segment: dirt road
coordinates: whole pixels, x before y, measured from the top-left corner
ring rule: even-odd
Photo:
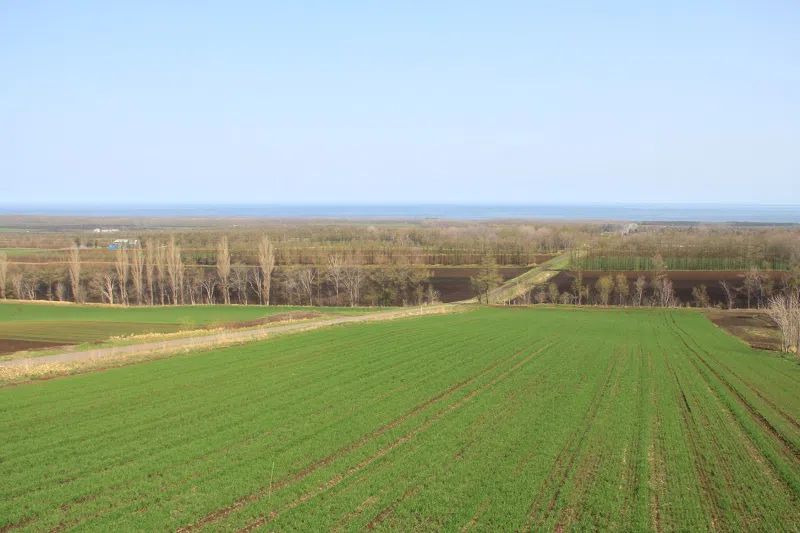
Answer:
[[[225,346],[269,338],[277,335],[312,330],[342,324],[387,320],[422,315],[447,313],[456,310],[454,306],[447,304],[428,306],[386,311],[354,316],[343,316],[319,320],[261,327],[243,330],[234,330],[198,336],[173,339],[155,342],[148,342],[116,347],[106,347],[81,351],[70,351],[46,356],[0,361],[0,369],[32,369],[39,366],[126,358],[131,356],[169,353]]]

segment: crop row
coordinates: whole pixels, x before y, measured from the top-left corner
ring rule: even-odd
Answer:
[[[0,526],[34,530],[80,525],[89,529],[300,530],[380,528],[410,530],[653,529],[788,529],[800,519],[795,500],[800,494],[798,457],[800,400],[793,394],[800,379],[796,363],[750,349],[711,326],[701,314],[656,310],[484,309],[457,314],[339,327],[225,349],[0,390],[0,518]]]

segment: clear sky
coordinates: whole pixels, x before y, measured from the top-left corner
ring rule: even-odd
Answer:
[[[797,0],[624,2],[440,1],[364,2],[334,1],[308,2],[17,1],[0,2],[0,203],[165,203],[188,202],[267,203],[386,203],[425,202],[469,203],[712,202],[800,203],[800,4]]]

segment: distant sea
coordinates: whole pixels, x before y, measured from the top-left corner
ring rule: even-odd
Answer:
[[[591,204],[467,205],[446,204],[338,205],[231,205],[192,204],[182,205],[0,205],[0,215],[104,216],[189,217],[247,217],[361,219],[450,219],[473,220],[502,219],[577,220],[585,221],[594,220],[643,222],[719,222],[780,223],[800,224],[800,205],[712,204]]]

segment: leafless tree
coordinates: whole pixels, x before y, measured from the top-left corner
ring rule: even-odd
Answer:
[[[572,286],[572,290],[574,294],[574,300],[577,305],[582,305],[583,301],[586,296],[588,291],[583,281],[583,272],[579,269],[573,277]]]
[[[260,300],[263,305],[269,305],[270,301],[270,294],[272,274],[275,264],[275,254],[274,248],[267,235],[263,235],[259,244],[258,253],[259,270],[260,270],[259,296]]]
[[[426,302],[431,305],[439,303],[440,299],[439,292],[434,289],[432,284],[428,284],[426,298]]]
[[[560,295],[559,286],[553,282],[548,285],[548,296],[551,303],[555,304],[559,304]]]
[[[189,304],[194,305],[201,301],[203,296],[203,290],[201,284],[202,277],[203,275],[202,268],[193,268],[189,269],[185,269],[184,278],[184,291],[183,289],[184,298],[188,298]]]
[[[735,295],[733,289],[725,280],[719,282],[720,287],[722,288],[725,294],[727,301],[727,309],[733,309],[735,305]]]
[[[487,251],[482,258],[480,267],[476,275],[470,278],[472,286],[480,302],[490,303],[490,293],[504,281],[499,272],[494,254]]]
[[[780,294],[770,298],[767,310],[769,314],[778,326],[782,335],[782,350],[787,352],[791,351],[800,354],[800,301],[795,293],[792,292],[788,294]]]
[[[176,243],[174,237],[171,237],[168,243],[166,251],[166,265],[169,278],[169,284],[172,294],[172,302],[175,306],[183,300],[182,292],[183,288],[184,267],[182,259],[180,247]]]
[[[348,298],[348,302],[351,307],[356,305],[360,302],[361,296],[361,291],[365,278],[365,274],[363,268],[359,263],[357,258],[350,258],[342,271],[342,278],[341,282],[347,293]]]
[[[704,308],[709,307],[710,303],[710,299],[707,291],[707,287],[703,284],[701,284],[692,288],[692,296],[694,300],[697,307]]]
[[[78,303],[82,302],[83,298],[80,281],[81,269],[81,264],[79,250],[77,246],[73,246],[70,250],[68,260],[68,270],[72,294],[75,302]]]
[[[676,306],[677,302],[672,282],[668,278],[664,277],[659,279],[656,286],[656,292],[657,300],[655,301],[656,305],[666,308]]]
[[[199,283],[202,290],[205,295],[207,304],[214,304],[214,294],[216,286],[216,281],[212,274],[205,274],[200,278]]]
[[[610,275],[606,275],[599,278],[595,285],[600,301],[603,306],[607,306],[614,288],[614,283],[613,279]]]
[[[222,236],[218,244],[217,250],[216,265],[220,286],[223,296],[223,301],[226,305],[230,303],[229,284],[231,270],[230,255],[227,236]]]
[[[753,267],[745,274],[744,281],[744,289],[747,299],[747,307],[751,309],[751,303],[754,296],[758,307],[761,307],[762,303],[764,282],[764,277],[761,272],[757,267]]]
[[[247,305],[248,303],[248,273],[246,268],[242,265],[237,265],[231,269],[231,285],[237,295],[237,303]]]
[[[316,269],[311,268],[303,268],[296,271],[298,285],[301,292],[307,300],[309,305],[313,305],[313,294],[318,278]]]
[[[54,291],[56,299],[59,301],[66,301],[66,287],[63,281],[59,281],[56,282]]]
[[[333,254],[328,256],[326,272],[327,279],[328,279],[334,288],[335,302],[337,306],[340,302],[340,287],[342,282],[344,267],[344,261],[341,255]]]
[[[154,249],[155,263],[155,270],[157,287],[159,295],[159,300],[161,305],[165,304],[168,297],[166,291],[168,283],[167,264],[167,248],[159,242],[157,240],[155,251]]]
[[[10,281],[15,298],[20,299],[24,299],[24,276],[22,272],[16,272],[12,274]]]
[[[8,267],[8,261],[7,256],[5,252],[0,252],[0,299],[6,299],[6,290]]]
[[[635,305],[639,307],[642,306],[644,299],[644,295],[647,285],[647,281],[644,275],[639,275],[634,283],[635,297]]]
[[[120,303],[124,305],[128,303],[127,285],[129,274],[129,266],[127,250],[124,247],[116,252],[115,267],[120,297]]]
[[[147,303],[154,306],[155,302],[154,286],[155,284],[154,274],[155,268],[155,243],[151,240],[146,241],[144,270],[147,295]]]
[[[263,279],[260,267],[252,269],[247,269],[247,282],[252,292],[258,296],[260,306],[264,304],[263,283]]]
[[[131,262],[130,266],[131,276],[134,292],[134,296],[138,305],[142,305],[144,298],[144,285],[143,274],[145,265],[144,258],[144,254],[141,248],[137,246],[131,250],[130,259],[131,257]]]
[[[302,300],[299,294],[299,284],[297,278],[297,271],[289,269],[283,269],[279,274],[278,278],[279,282],[279,287],[287,303],[292,304]]]
[[[104,270],[95,273],[90,281],[90,288],[97,291],[100,295],[103,302],[111,304],[114,304],[115,284],[115,277],[113,272],[109,270]]]
[[[618,273],[615,278],[614,289],[617,296],[617,301],[618,305],[625,305],[628,298],[630,292],[630,288],[628,280],[624,273]]]
[[[548,298],[548,294],[545,290],[544,288],[540,288],[536,290],[534,295],[534,299],[537,304],[542,304],[546,303]]]

